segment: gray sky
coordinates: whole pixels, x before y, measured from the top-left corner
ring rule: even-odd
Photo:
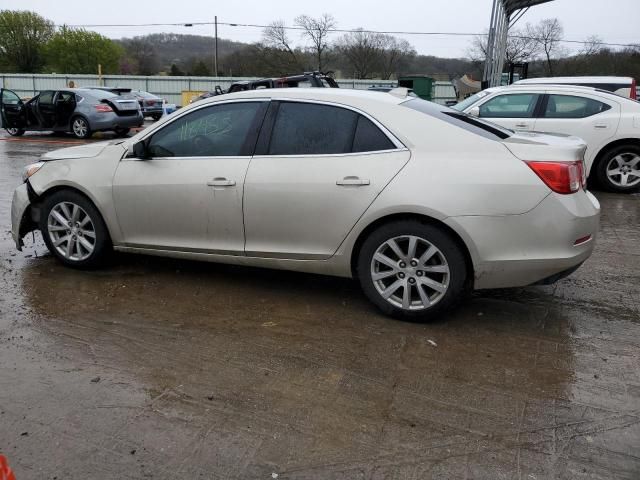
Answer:
[[[110,0],[106,1],[84,0],[66,0],[62,2],[50,0],[0,0],[0,8],[17,8],[35,11],[58,24],[154,23],[201,22],[213,21],[215,14],[220,22],[255,24],[265,24],[280,18],[292,26],[294,17],[300,14],[316,16],[326,12],[334,15],[340,28],[364,28],[374,30],[397,31],[482,32],[489,26],[492,0],[405,0],[401,3],[339,0],[326,0],[315,2],[301,2],[297,0],[261,1],[253,0],[183,0],[179,2],[164,0]],[[557,0],[530,9],[516,27],[551,17],[558,17],[564,26],[564,38],[582,40],[591,35],[598,35],[605,41],[617,43],[640,43],[640,2],[636,0]],[[448,57],[464,57],[469,41],[468,37],[398,35],[410,41],[419,53]],[[136,27],[122,28],[91,28],[111,38],[130,37],[147,33],[166,32],[213,35],[213,28],[209,26],[195,26],[189,27]],[[261,30],[257,28],[219,26],[219,37],[248,42],[260,40]],[[290,35],[299,44],[299,33],[294,31]]]

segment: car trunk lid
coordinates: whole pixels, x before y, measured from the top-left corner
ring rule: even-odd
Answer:
[[[562,161],[571,162],[583,160],[587,144],[580,138],[573,136],[558,134],[534,132],[516,132],[507,138],[502,140],[503,144],[509,149],[514,156],[524,161]]]

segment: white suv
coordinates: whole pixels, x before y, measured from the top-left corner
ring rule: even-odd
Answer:
[[[637,83],[635,79],[631,77],[601,76],[571,76],[569,77],[548,77],[525,79],[516,81],[514,85],[533,85],[542,84],[547,85],[551,84],[556,85],[569,85],[590,87],[608,91],[635,100],[637,99]]]
[[[585,163],[590,179],[609,191],[620,192],[631,192],[640,188],[640,103],[603,90],[587,87],[564,85],[512,85],[505,87],[489,88],[474,95],[457,104],[453,108],[490,121],[517,131],[532,131],[558,133],[578,136],[585,140],[588,146],[585,155]]]

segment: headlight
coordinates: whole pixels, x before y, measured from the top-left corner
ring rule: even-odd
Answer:
[[[46,162],[36,162],[25,167],[22,174],[22,178],[23,182],[26,182],[29,177],[30,177],[38,171],[45,163]]]

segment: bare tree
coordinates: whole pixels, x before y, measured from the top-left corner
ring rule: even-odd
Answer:
[[[286,51],[291,57],[291,58],[296,65],[300,64],[298,57],[291,43],[284,20],[276,20],[263,29],[262,37],[265,45],[277,49]]]
[[[560,22],[556,17],[551,19],[544,19],[534,26],[528,24],[526,28],[526,36],[534,40],[542,51],[546,59],[547,73],[549,76],[553,76],[553,71],[552,58],[561,53],[561,47],[560,43],[563,33],[563,28]]]
[[[345,56],[352,69],[354,77],[360,79],[371,78],[375,72],[379,70],[382,63],[383,35],[361,30],[348,33],[343,36],[337,41],[336,46],[337,52]]]
[[[408,41],[388,35],[383,35],[382,63],[380,73],[382,78],[388,79],[394,74],[398,74],[401,68],[406,67],[409,62],[414,58],[417,52],[414,48]]]
[[[515,30],[510,32],[507,38],[505,57],[506,63],[514,63],[533,61],[541,51],[537,41],[526,34],[526,33],[519,30]],[[478,35],[473,38],[467,52],[470,59],[475,62],[484,62],[486,58],[487,53],[488,35]]]
[[[603,42],[602,38],[597,35],[590,35],[586,40],[578,54],[584,56],[592,56],[597,54],[601,52],[603,48]]]
[[[315,53],[317,64],[317,69],[322,72],[323,62],[327,48],[328,48],[327,37],[331,30],[336,27],[337,23],[334,17],[330,14],[325,13],[320,18],[315,18],[305,15],[301,15],[295,18],[295,24],[303,29],[303,36],[308,38],[312,43],[312,47]]]
[[[129,57],[133,59],[137,65],[137,73],[141,75],[152,75],[158,72],[160,67],[155,44],[147,37],[138,36],[131,39],[123,40],[123,44]]]

